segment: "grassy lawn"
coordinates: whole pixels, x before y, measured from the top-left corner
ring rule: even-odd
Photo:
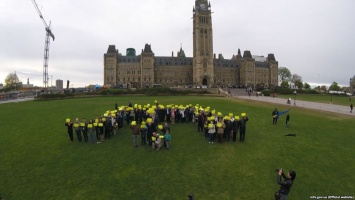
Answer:
[[[93,98],[0,104],[0,119],[1,123],[0,144],[1,159],[0,172],[0,191],[5,199],[161,199],[186,199],[190,192],[194,193],[196,199],[273,199],[274,192],[278,190],[275,168],[293,169],[298,173],[288,199],[309,199],[310,196],[355,195],[354,117],[312,111],[295,107],[290,112],[290,128],[285,127],[285,115],[281,116],[277,125],[272,125],[271,113],[276,105],[229,98],[204,97],[108,97],[106,98]],[[135,104],[154,104],[155,98],[162,104],[198,104],[208,106],[224,113],[232,112],[236,114],[246,112],[249,118],[245,143],[235,143],[209,144],[197,130],[196,124],[189,123],[171,125],[172,147],[169,151],[165,150],[155,151],[148,147],[133,148],[131,130],[126,126],[119,130],[117,135],[101,144],[78,143],[74,135],[74,143],[70,143],[64,122],[67,117],[92,118],[114,108],[114,104],[127,105],[128,100]],[[284,110],[289,107],[277,105],[279,110]],[[284,136],[293,132],[297,137]]]
[[[323,103],[329,103],[347,106],[350,106],[351,102],[354,106],[355,102],[355,97],[349,98],[351,97],[346,96],[334,95],[330,96],[329,94],[321,94],[317,95],[309,94],[297,94],[296,99],[296,100],[300,100],[316,102]],[[294,95],[286,95],[278,94],[277,97],[286,99],[291,98],[293,101],[295,97]]]

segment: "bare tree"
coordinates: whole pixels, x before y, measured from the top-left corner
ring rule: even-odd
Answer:
[[[293,85],[299,88],[303,88],[303,83],[302,78],[301,76],[297,74],[293,74],[291,78],[291,83],[295,84]]]
[[[10,73],[10,75],[9,73],[5,79],[5,87],[10,88],[14,87],[19,83],[19,79],[16,73]]]

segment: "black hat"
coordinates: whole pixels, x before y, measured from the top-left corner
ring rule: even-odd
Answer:
[[[289,173],[291,177],[291,180],[294,180],[296,177],[296,172],[294,170],[290,170]]]

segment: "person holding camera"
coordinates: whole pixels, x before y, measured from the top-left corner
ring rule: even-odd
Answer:
[[[296,172],[293,170],[291,170],[289,171],[287,176],[285,176],[282,169],[278,169],[275,171],[278,171],[277,182],[280,186],[280,188],[275,194],[275,200],[286,200],[289,193],[294,180],[295,180],[296,176]],[[284,181],[282,181],[281,176],[284,178]]]

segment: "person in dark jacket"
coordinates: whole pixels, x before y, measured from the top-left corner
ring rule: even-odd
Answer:
[[[81,124],[80,122],[80,127],[82,131],[84,138],[84,142],[88,142],[88,130],[86,120],[87,119],[83,118]]]
[[[353,104],[350,104],[350,113],[352,113],[353,109]]]
[[[132,129],[133,141],[133,145],[134,147],[138,147],[138,138],[140,130],[139,126],[137,125],[139,124],[134,124],[136,125],[131,125],[130,128]]]
[[[70,119],[69,121],[65,123],[65,126],[67,126],[67,130],[70,140],[70,142],[73,142],[73,124]]]
[[[240,122],[240,141],[243,142],[244,142],[245,138],[246,128],[246,124],[249,119],[247,119],[249,118],[245,115],[241,117]]]
[[[152,139],[153,133],[157,131],[156,126],[154,123],[150,122],[148,122],[147,127],[147,137],[149,146],[152,146]]]
[[[289,127],[290,116],[291,115],[287,114],[286,119],[286,127]]]
[[[104,123],[105,134],[104,135],[105,139],[109,139],[111,135],[112,126],[112,122],[111,117],[107,117]]]
[[[236,142],[237,138],[237,134],[239,130],[240,126],[239,116],[237,116],[234,118],[233,125],[233,142]]]
[[[100,118],[98,124],[98,128],[99,126],[98,130],[100,138],[100,142],[97,143],[104,142],[105,138],[104,137],[104,130],[105,124],[102,120],[102,118]]]
[[[204,130],[204,125],[205,121],[204,118],[203,113],[199,113],[198,118],[197,116],[198,131],[199,132]]]
[[[276,125],[277,124],[278,116],[279,118],[279,113],[276,107],[272,113],[273,121],[273,125]]]
[[[225,124],[224,135],[226,137],[224,137],[227,142],[231,141],[230,140],[230,138],[232,131],[233,125],[231,121],[230,120],[226,120]]]
[[[282,169],[279,169],[277,179],[277,184],[280,185],[280,189],[275,193],[275,200],[286,200],[288,195],[290,191],[290,189],[296,177],[296,173],[293,169],[288,172],[288,176],[285,176]],[[282,181],[281,176],[284,178],[284,181]]]

